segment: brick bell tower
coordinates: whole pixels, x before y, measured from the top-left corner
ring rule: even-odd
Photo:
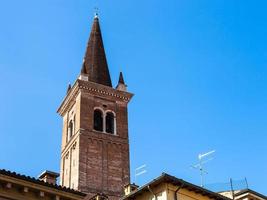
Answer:
[[[66,95],[57,112],[62,116],[63,120],[60,179],[61,185],[87,193],[89,197],[99,193],[105,194],[110,199],[119,199],[123,194],[123,186],[130,183],[129,156],[128,120],[127,105],[133,95],[127,92],[122,73],[120,73],[118,84],[114,89],[112,85],[104,49],[99,22],[99,18],[95,16],[80,75],[73,85],[69,85]]]

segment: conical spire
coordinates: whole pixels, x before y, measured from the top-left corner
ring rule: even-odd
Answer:
[[[122,84],[126,85],[125,84],[122,72],[121,71],[119,75],[119,79],[118,83]]]
[[[94,21],[92,27],[88,44],[87,49],[85,55],[84,62],[82,68],[81,73],[88,75],[88,80],[93,82],[112,87],[112,85],[108,67],[105,52],[102,38],[101,31],[99,23],[99,19],[97,15],[95,15]]]
[[[120,72],[119,76],[119,80],[117,85],[116,88],[118,90],[123,91],[127,91],[127,85],[125,84],[122,72]]]

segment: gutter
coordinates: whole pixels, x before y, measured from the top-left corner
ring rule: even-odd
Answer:
[[[157,200],[157,196],[156,195],[152,190],[150,187],[150,185],[147,186],[147,187],[149,191],[153,196],[155,199],[156,200]]]

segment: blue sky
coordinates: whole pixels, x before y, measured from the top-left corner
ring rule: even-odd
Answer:
[[[135,168],[145,163],[149,172],[137,178],[138,184],[142,184],[159,175],[164,171],[199,185],[199,176],[197,171],[190,169],[190,165],[197,163],[197,154],[215,149],[215,158],[205,166],[209,173],[206,177],[206,183],[228,182],[229,178],[238,179],[247,178],[250,188],[267,194],[267,79],[267,24],[266,1],[216,0],[171,0],[167,1],[153,0],[96,1],[76,0],[48,0],[44,1],[28,0],[1,1],[0,10],[0,90],[0,122],[1,128],[0,167],[36,177],[44,169],[59,171],[61,132],[62,120],[55,112],[65,94],[68,82],[73,82],[78,76],[90,30],[95,6],[99,7],[101,25],[105,47],[113,84],[117,82],[119,71],[123,71],[129,91],[136,94],[129,106],[129,125],[131,153],[131,165],[132,177]]]

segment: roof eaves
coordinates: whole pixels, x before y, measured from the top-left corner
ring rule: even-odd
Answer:
[[[267,200],[267,196],[264,195],[253,190],[249,189],[246,189],[242,190],[234,195],[237,196],[247,193],[250,193],[260,197]]]
[[[175,177],[168,174],[165,175],[174,181],[173,183],[176,184],[178,183],[183,184],[183,188],[190,188],[194,191],[198,191],[197,192],[202,194],[208,196],[218,199],[221,199],[228,200],[230,199],[224,196],[209,190],[204,188],[188,182],[183,180],[184,179],[179,179]]]
[[[82,192],[65,187],[58,185],[51,184],[40,180],[33,177],[28,176],[19,174],[19,173],[9,171],[4,169],[0,169],[0,175],[4,175],[19,179],[26,181],[27,181],[44,186],[45,186],[56,189],[66,192],[67,192],[82,196],[86,196],[86,194],[82,193]]]
[[[184,188],[189,188],[194,191],[203,195],[205,195],[215,199],[222,200],[230,200],[230,199],[224,196],[206,189],[188,182],[170,175],[166,173],[162,173],[162,175],[153,180],[141,187],[137,190],[122,198],[123,200],[126,199],[133,197],[141,193],[142,191],[147,190],[146,188],[151,185],[156,185],[163,182],[168,182],[177,185],[181,185],[183,189]]]

